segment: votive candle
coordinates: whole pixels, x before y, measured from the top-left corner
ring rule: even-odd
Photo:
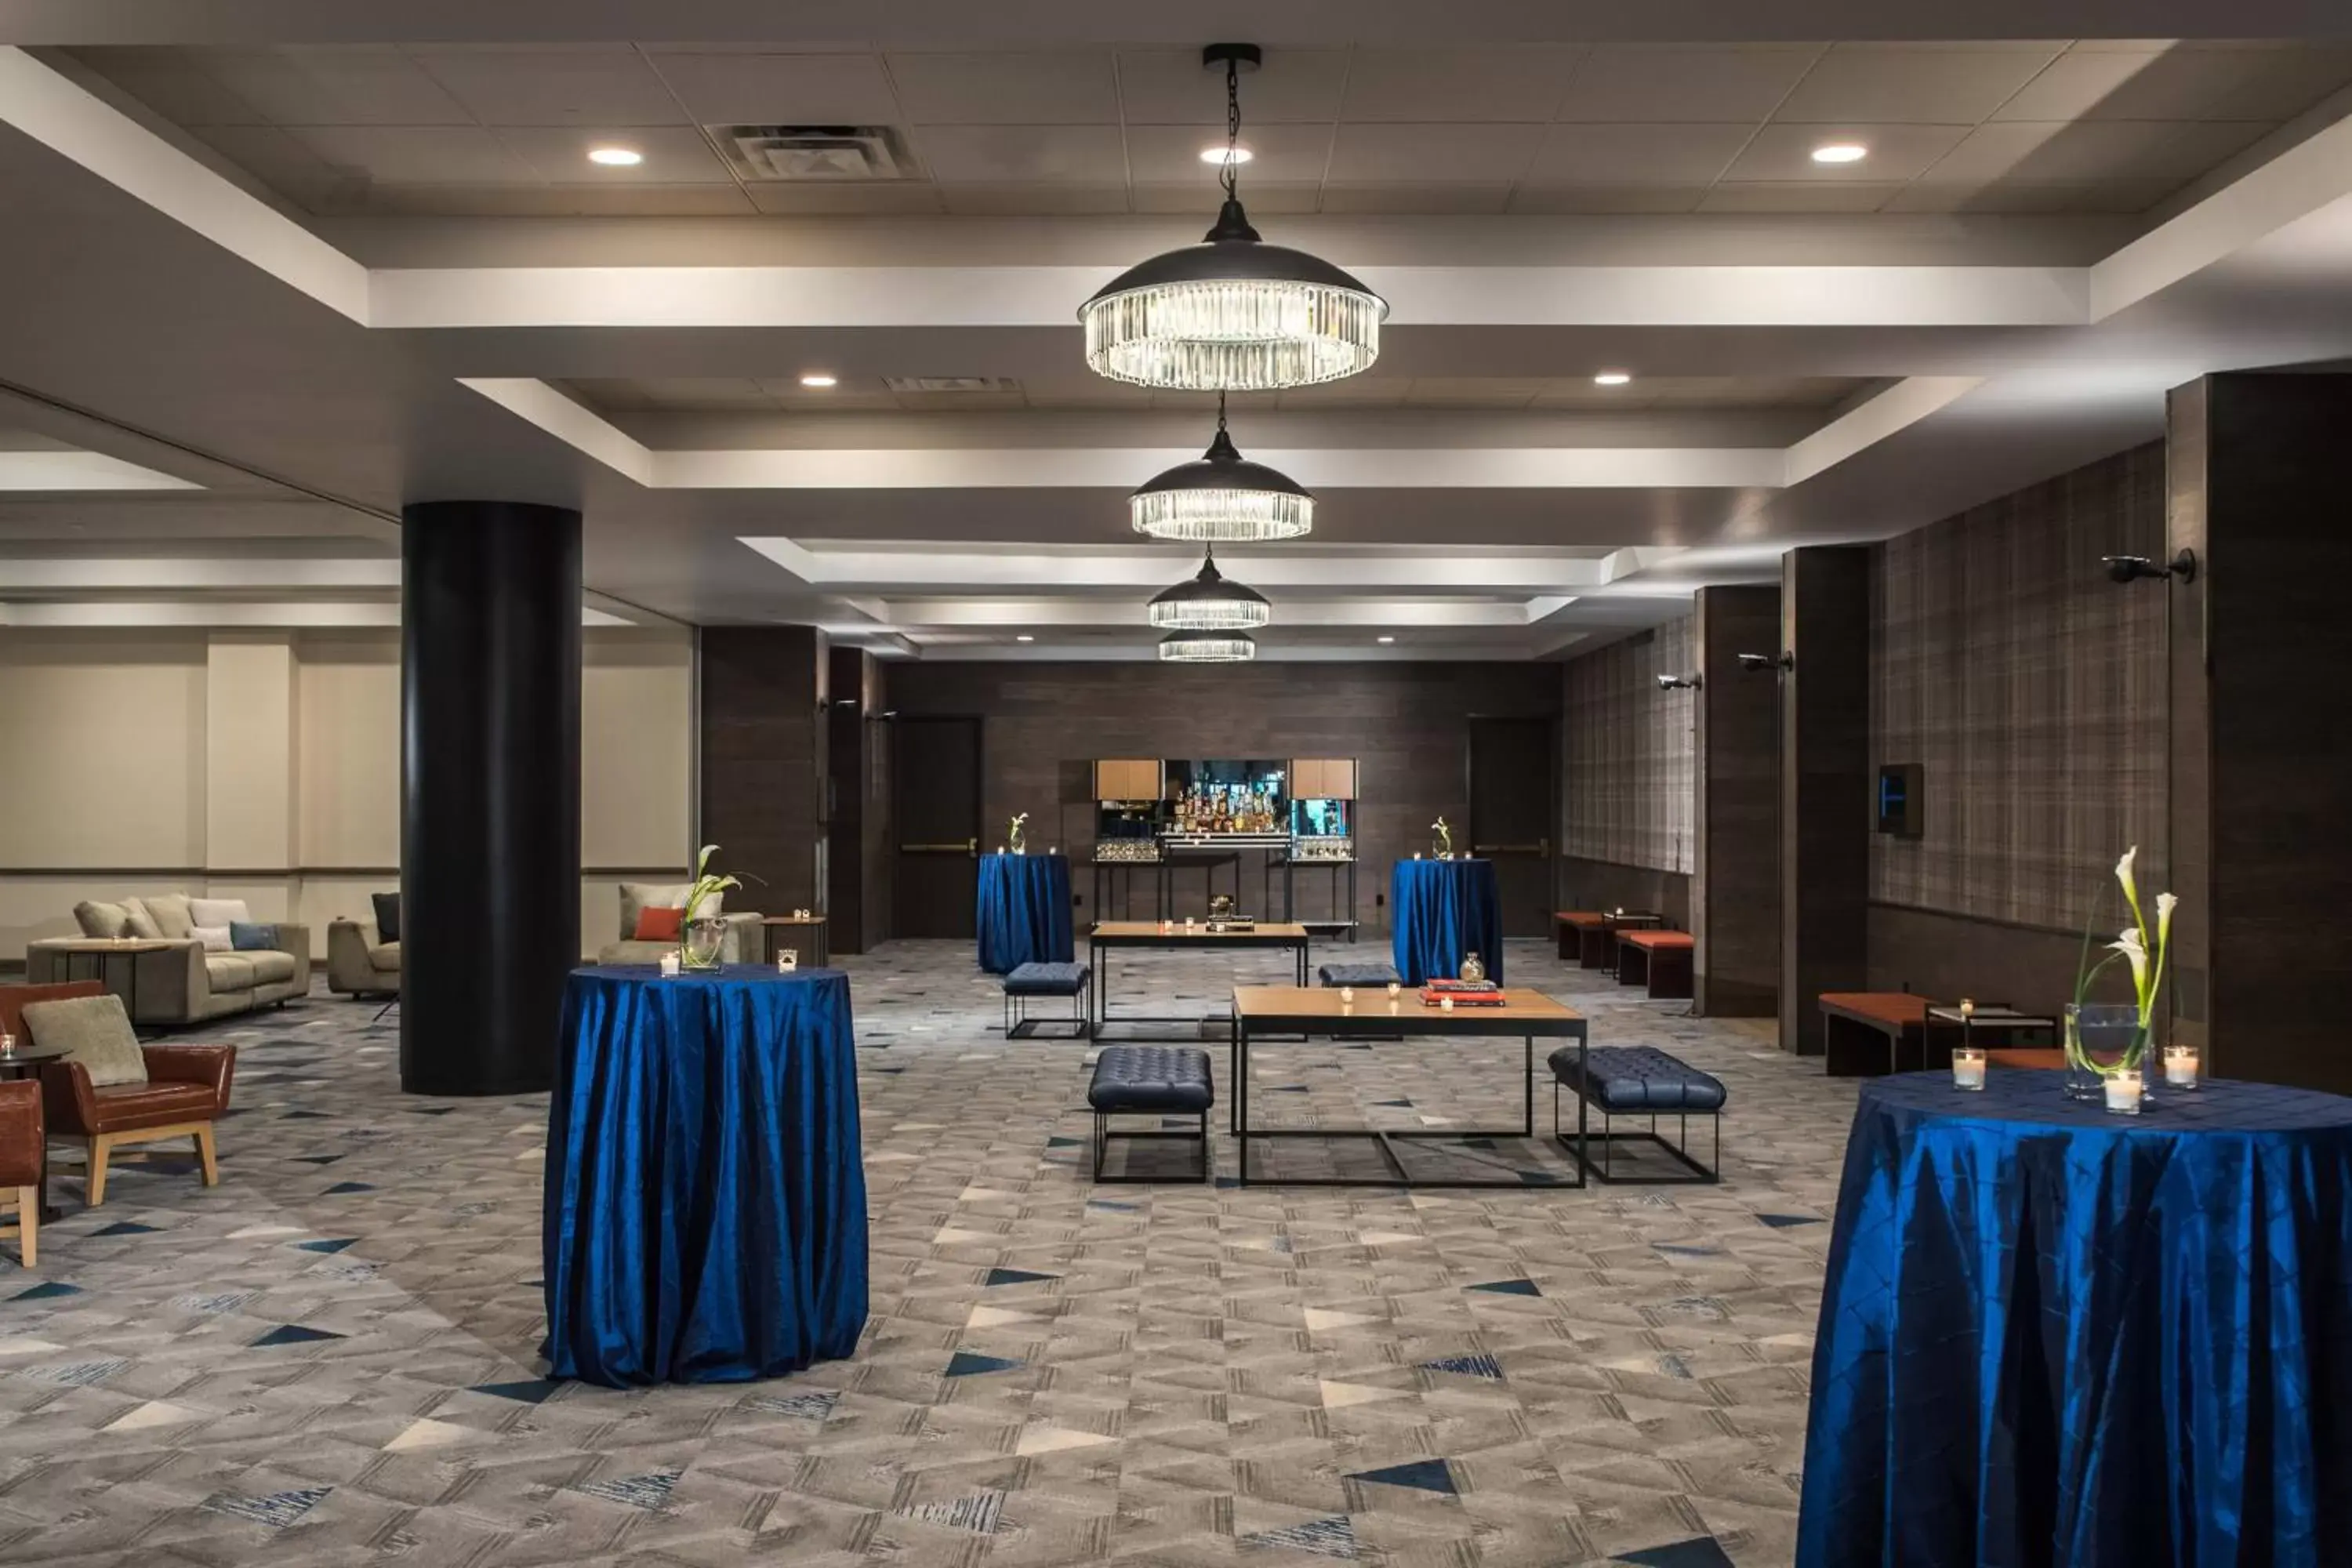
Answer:
[[[2168,1087],[2188,1089],[2198,1088],[2200,1069],[2200,1053],[2194,1046],[2174,1045],[2166,1047],[2163,1053],[2164,1079]]]
[[[1386,987],[1389,997],[1393,1001],[1400,996],[1402,988],[1400,981],[1390,981]]]
[[[2127,1115],[2140,1114],[2143,1091],[2143,1080],[2140,1072],[2126,1070],[2106,1076],[2104,1080],[2105,1108],[2111,1113]]]
[[[679,955],[674,952],[667,952],[661,955],[659,961],[659,973],[664,977],[676,977],[680,973],[681,963]]]
[[[1343,1004],[1352,1005],[1355,999],[1355,994],[1352,986],[1341,986],[1339,994],[1340,999]]]
[[[790,973],[797,970],[797,950],[786,950],[778,953],[776,966],[779,973]]]
[[[1972,1047],[1959,1047],[1953,1051],[1951,1063],[1955,1088],[1966,1090],[1982,1090],[1986,1085],[1987,1058],[1983,1048]]]
[[[1441,1010],[1449,1013],[1454,1010],[1454,1000],[1450,994],[1441,998],[1440,1005]]]

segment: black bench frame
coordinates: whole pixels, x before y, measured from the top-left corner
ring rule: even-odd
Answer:
[[[1150,1115],[1163,1119],[1181,1113],[1143,1110],[1094,1110],[1093,1161],[1093,1181],[1104,1184],[1160,1184],[1178,1178],[1147,1174],[1105,1175],[1104,1161],[1110,1138],[1132,1140],[1173,1140],[1196,1142],[1200,1145],[1198,1179],[1205,1184],[1213,1180],[1213,1160],[1210,1142],[1209,1107],[1198,1112],[1196,1130],[1160,1128],[1150,1130],[1118,1131],[1109,1126],[1111,1117]]]
[[[1008,1040],[1037,1037],[1089,1040],[1094,1033],[1092,981],[1089,974],[1087,983],[1065,998],[1070,1005],[1069,1017],[1032,1018],[1028,1014],[1027,1004],[1033,1000],[1052,999],[1050,994],[1014,993],[1007,990],[1003,994],[1003,1035]],[[1041,1026],[1049,1025],[1057,1027],[1067,1026],[1068,1033],[1047,1036],[1040,1034]]]
[[[1601,1112],[1603,1129],[1580,1135],[1601,1144],[1603,1159],[1596,1165],[1574,1139],[1559,1131],[1559,1093],[1562,1087],[1555,1076],[1553,1086],[1553,1137],[1558,1143],[1575,1157],[1583,1172],[1604,1184],[1715,1184],[1720,1181],[1720,1109],[1704,1113],[1712,1120],[1712,1167],[1701,1164],[1689,1153],[1688,1110],[1676,1110],[1679,1142],[1668,1142],[1657,1130],[1658,1111],[1649,1111],[1650,1130],[1645,1132],[1619,1132],[1612,1130],[1612,1112],[1591,1093],[1581,1089],[1577,1092],[1583,1104]],[[1662,1152],[1687,1169],[1692,1174],[1615,1177],[1612,1171],[1611,1152],[1615,1141],[1654,1143]]]

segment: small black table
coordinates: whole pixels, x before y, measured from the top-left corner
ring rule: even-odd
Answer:
[[[1130,1016],[1114,1019],[1108,1011],[1108,953],[1116,949],[1220,950],[1288,950],[1294,952],[1297,984],[1304,988],[1309,980],[1310,933],[1303,925],[1259,921],[1245,927],[1213,927],[1207,922],[1160,921],[1097,921],[1088,933],[1089,965],[1094,994],[1095,1038],[1101,1042],[1115,1038],[1105,1032],[1111,1025],[1186,1025],[1192,1032],[1179,1035],[1118,1035],[1118,1041],[1198,1043],[1202,1018],[1176,1016]]]
[[[37,1079],[39,1067],[44,1063],[59,1059],[69,1054],[70,1047],[57,1045],[44,1046],[30,1043],[20,1035],[14,1049],[0,1055],[0,1081],[26,1078]],[[63,1211],[50,1203],[48,1188],[49,1163],[47,1154],[47,1139],[42,1139],[40,1167],[40,1218],[44,1224],[63,1218]]]

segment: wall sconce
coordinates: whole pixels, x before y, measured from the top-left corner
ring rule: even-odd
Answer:
[[[1759,671],[1776,668],[1781,670],[1792,669],[1795,662],[1793,651],[1784,651],[1777,656],[1754,653],[1744,653],[1735,656],[1742,669]]]
[[[1679,689],[1698,689],[1702,684],[1702,679],[1697,673],[1678,676],[1664,674],[1656,675],[1657,685],[1662,690]]]
[[[2142,580],[2165,580],[2176,576],[2184,583],[2194,582],[2199,565],[2194,551],[2184,547],[2169,562],[2159,563],[2147,557],[2122,555],[2103,557],[2103,563],[2111,580],[2120,585]]]

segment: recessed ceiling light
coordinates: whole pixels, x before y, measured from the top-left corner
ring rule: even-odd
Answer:
[[[1595,384],[1601,386],[1618,386],[1629,384],[1632,378],[1629,373],[1620,370],[1605,370],[1595,374],[1593,378]]]
[[[1384,645],[1393,644],[1396,640],[1393,636],[1382,635],[1376,639],[1378,643]]]
[[[1254,159],[1254,153],[1248,147],[1215,145],[1202,149],[1199,154],[1200,162],[1216,166],[1245,164]]]
[[[1034,635],[1026,634],[1017,634],[1015,638],[1016,642],[1025,644],[1034,642]]]
[[[1816,146],[1810,155],[1814,163],[1825,164],[1847,164],[1860,162],[1867,156],[1868,149],[1863,144],[1853,142],[1831,142]]]
[[[643,153],[634,149],[617,146],[604,146],[592,149],[587,155],[590,162],[600,165],[616,167],[636,166],[643,162]]]
[[[803,374],[799,378],[799,383],[803,387],[815,389],[832,388],[837,384],[837,378],[831,374],[820,373]]]

